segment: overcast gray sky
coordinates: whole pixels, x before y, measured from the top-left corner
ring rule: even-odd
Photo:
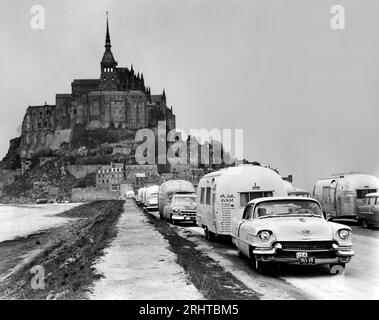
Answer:
[[[379,0],[337,0],[190,0],[56,1],[21,1],[1,0],[0,5],[1,14],[0,25],[0,107],[0,158],[7,152],[9,139],[16,137],[27,105],[55,103],[55,93],[69,93],[72,78],[98,78],[100,70],[99,64],[104,48],[105,24],[105,11],[110,10],[110,28],[113,52],[121,67],[133,63],[135,70],[142,71],[146,82],[151,86],[153,93],[160,93],[164,87],[177,118],[177,126],[183,128],[244,128],[244,157],[276,167],[282,175],[293,174],[297,186],[311,190],[316,179],[338,172],[357,171],[379,175],[378,123],[379,119]],[[336,4],[343,5],[346,11],[346,30],[333,31],[330,26],[330,8]],[[30,26],[30,8],[37,3],[46,8],[46,30],[32,30]]]

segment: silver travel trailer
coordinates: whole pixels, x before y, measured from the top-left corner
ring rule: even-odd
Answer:
[[[143,192],[145,188],[146,187],[141,187],[143,188],[138,189],[135,200],[138,205],[141,205],[142,203],[142,198]]]
[[[197,225],[204,228],[207,240],[213,240],[216,235],[220,235],[231,236],[236,230],[241,219],[243,211],[248,202],[257,198],[277,196],[288,196],[282,178],[274,171],[264,167],[252,165],[242,165],[223,169],[206,175],[200,180],[197,191]]]
[[[329,219],[338,218],[351,218],[356,219],[358,214],[358,207],[363,205],[365,196],[370,193],[374,193],[379,191],[379,179],[374,176],[365,174],[352,173],[350,174],[342,174],[326,179],[318,180],[314,186],[313,197],[321,203],[324,212]]]
[[[158,210],[158,194],[159,186],[157,185],[154,185],[147,187],[143,190],[142,195],[142,197],[143,209],[147,211],[154,211]]]
[[[158,205],[160,218],[162,219],[165,217],[163,216],[165,207],[169,205],[170,199],[176,193],[195,193],[195,189],[192,183],[188,181],[184,180],[169,180],[164,182],[159,186],[158,197]]]

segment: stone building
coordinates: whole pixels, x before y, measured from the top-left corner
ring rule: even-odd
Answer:
[[[109,165],[105,165],[98,169],[96,177],[96,188],[100,190],[119,191],[121,184],[125,182],[125,168],[123,163],[112,163]]]
[[[152,95],[150,88],[146,86],[143,74],[134,72],[133,64],[130,68],[124,67],[119,67],[111,49],[111,41],[107,16],[106,26],[105,49],[103,56],[100,62],[100,74],[98,79],[74,79],[71,85],[71,93],[56,94],[55,105],[46,104],[38,106],[29,106],[23,119],[20,152],[21,160],[25,161],[37,153],[42,152],[59,151],[64,147],[73,148],[72,140],[77,138],[78,132],[110,129],[122,132],[118,135],[133,137],[137,130],[143,128],[156,128],[159,121],[166,121],[167,129],[171,130],[175,128],[175,116],[171,107],[167,106],[166,92],[163,90],[162,94]]]

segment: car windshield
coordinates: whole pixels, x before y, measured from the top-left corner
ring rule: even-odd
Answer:
[[[185,204],[192,203],[196,202],[196,197],[194,196],[183,196],[179,197],[174,197],[173,202],[176,203],[181,203]]]
[[[317,202],[304,200],[277,200],[275,201],[266,201],[258,204],[255,208],[255,216],[258,218],[274,217],[289,216],[310,216],[323,217],[321,209]]]

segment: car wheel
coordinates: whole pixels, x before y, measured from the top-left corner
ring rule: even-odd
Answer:
[[[238,248],[237,249],[237,254],[239,258],[244,259],[245,257],[245,256],[242,251]]]
[[[329,271],[331,275],[343,274],[345,270],[345,264],[331,264],[330,267],[330,271]]]
[[[361,221],[362,225],[362,227],[366,229],[369,228],[369,225],[366,219],[362,219]]]
[[[208,230],[208,228],[205,228],[205,236],[206,240],[211,242],[214,241],[215,237],[214,233]]]

